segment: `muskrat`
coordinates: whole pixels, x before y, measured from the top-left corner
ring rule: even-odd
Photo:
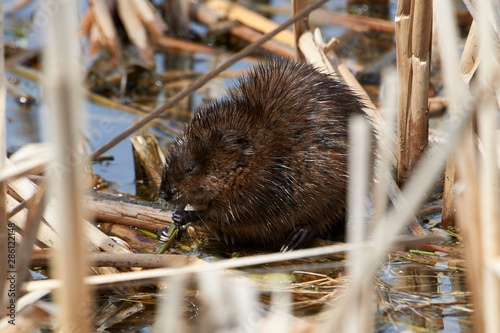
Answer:
[[[303,247],[316,236],[329,230],[344,219],[348,178],[348,124],[350,116],[356,114],[368,117],[363,110],[365,106],[357,95],[332,75],[323,74],[307,63],[297,63],[280,59],[273,59],[268,63],[256,65],[248,75],[239,79],[238,84],[228,92],[228,97],[197,109],[181,136],[172,143],[163,172],[160,194],[166,201],[181,208],[172,214],[175,223],[179,226],[192,222],[202,223],[218,238],[234,244],[247,244],[269,247],[280,247],[282,251]],[[158,235],[159,240],[165,240],[164,230],[159,230]],[[191,205],[196,210],[184,211],[185,204]]]

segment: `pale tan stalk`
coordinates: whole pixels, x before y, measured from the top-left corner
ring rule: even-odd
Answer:
[[[51,141],[54,147],[55,160],[49,172],[49,187],[53,202],[55,226],[60,234],[60,239],[56,247],[58,251],[57,259],[53,261],[55,273],[63,283],[56,295],[56,300],[59,305],[58,323],[64,332],[89,332],[91,327],[90,323],[92,302],[88,287],[84,283],[84,279],[88,274],[88,262],[85,252],[82,218],[85,210],[81,197],[82,184],[86,160],[80,149],[83,142],[80,134],[83,116],[82,89],[82,80],[78,63],[78,41],[75,37],[77,32],[77,2],[68,2],[61,6],[49,22],[46,33],[46,41],[44,51],[44,89],[47,107],[50,111]]]
[[[467,190],[456,194],[457,212],[456,217],[464,238],[467,268],[467,277],[468,287],[471,292],[475,315],[473,317],[475,332],[485,332],[484,327],[484,322],[481,317],[484,313],[482,292],[481,291],[482,269],[483,265],[482,254],[480,250],[480,246],[473,246],[480,238],[480,229],[477,222],[480,218],[480,197],[478,185],[477,155],[473,145],[473,135],[472,124],[469,128],[461,141],[460,148],[456,154],[456,159],[457,173]]]
[[[183,291],[187,276],[175,276],[164,279],[164,284],[168,286],[167,288],[163,288],[162,292],[164,297],[162,297],[158,310],[158,316],[157,314],[158,321],[153,329],[153,333],[166,333],[185,332],[186,326],[184,316],[182,312],[183,307],[184,295]]]
[[[451,157],[447,162],[445,173],[444,184],[442,219],[442,223],[444,227],[450,227],[455,225],[455,205],[453,204],[456,167],[455,164],[455,158]],[[468,85],[478,66],[480,61],[477,55],[477,25],[473,20],[460,61],[460,68],[463,75],[464,84]],[[451,37],[438,31],[440,43],[444,43],[442,49],[449,50],[448,48],[453,47],[449,42]],[[450,82],[450,80],[457,80],[460,78],[456,77],[447,79],[450,84],[450,93],[456,94],[460,91],[454,92],[451,89],[459,83]],[[448,63],[448,57],[444,63],[445,71],[451,71],[448,68],[449,65],[454,66],[456,56],[451,60],[452,64]],[[455,115],[452,104],[448,110],[450,110],[451,122],[455,124]],[[456,26],[454,22],[454,17],[450,16],[452,26]],[[438,21],[438,26],[442,25]],[[460,88],[464,89],[465,87]]]
[[[194,258],[187,256],[183,256],[178,263],[184,263],[183,267],[177,268],[165,268],[136,272],[129,272],[104,276],[92,276],[87,278],[86,281],[89,285],[98,286],[117,284],[124,284],[128,282],[138,283],[142,280],[152,281],[162,277],[221,270],[223,271],[228,269],[249,266],[316,256],[322,256],[327,254],[344,252],[353,250],[356,247],[351,244],[341,244],[293,251],[282,253],[275,253],[246,257],[228,259],[210,263]],[[34,282],[25,283],[24,290],[29,291],[44,289],[55,289],[60,287],[62,281],[55,279]],[[417,242],[415,238],[410,239],[406,236],[400,236],[393,239],[385,238],[385,241],[400,245]],[[426,242],[447,241],[445,237],[433,235],[418,238],[418,242]],[[199,261],[203,262],[206,265],[190,265]],[[362,246],[367,247],[371,244]]]
[[[450,13],[452,6],[449,1],[438,0],[435,5],[440,7],[436,12],[442,57],[445,86],[450,99],[451,123],[453,128],[460,118],[456,113],[466,99],[467,93],[464,82],[458,73],[460,67],[465,73],[464,81],[468,83],[477,67],[478,58],[481,62],[474,86],[484,87],[485,91],[476,102],[478,113],[477,122],[482,148],[481,155],[475,143],[476,139],[471,124],[457,154],[457,174],[463,186],[462,191],[456,194],[457,222],[463,234],[468,266],[467,275],[469,287],[472,293],[474,306],[474,328],[476,332],[498,332],[500,328],[500,321],[497,314],[500,310],[500,300],[498,296],[500,289],[499,277],[491,268],[493,263],[498,260],[500,252],[498,244],[499,231],[498,224],[499,217],[498,208],[498,167],[496,163],[496,135],[498,107],[490,88],[498,83],[499,68],[496,60],[498,56],[494,45],[495,35],[484,11],[483,3],[479,4],[477,16],[480,52],[476,60],[471,59],[471,54],[475,53],[475,28],[472,29],[459,67],[458,60],[455,50],[457,32]]]
[[[347,302],[344,306],[348,307],[341,323],[342,331],[347,332],[373,332],[374,326],[374,314],[372,310],[374,303],[374,292],[373,277],[365,272],[367,252],[371,250],[360,247],[371,235],[367,235],[367,230],[365,201],[368,191],[368,186],[370,158],[370,130],[366,120],[360,117],[351,119],[349,132],[351,152],[349,159],[349,172],[350,178],[349,187],[348,210],[349,214],[347,232],[348,242],[357,246],[354,250],[348,253],[347,262],[351,292],[357,294],[351,298],[352,302]],[[327,331],[334,327],[322,327]]]
[[[475,314],[484,321],[485,332],[500,332],[500,280],[500,275],[495,274],[491,269],[491,264],[500,258],[500,240],[499,185],[499,172],[497,162],[497,136],[499,107],[497,98],[494,91],[489,91],[487,95],[478,106],[477,124],[478,128],[478,134],[482,147],[479,167],[480,219],[479,223],[481,230],[480,241],[468,246],[480,246],[483,258],[474,258],[474,260],[482,259],[484,264],[482,280],[478,281],[481,287],[484,313]],[[500,66],[498,62],[500,55],[500,50],[497,43],[498,33],[497,29],[500,24],[500,8],[497,1],[478,1],[478,42],[481,64],[478,69],[478,81],[489,81],[500,74]],[[494,89],[498,90],[498,85]]]

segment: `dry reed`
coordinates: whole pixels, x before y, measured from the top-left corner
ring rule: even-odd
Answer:
[[[295,22],[293,27],[294,37],[294,44],[296,53],[295,58],[296,61],[304,61],[305,58],[299,49],[299,40],[302,35],[310,30],[308,22],[308,16],[302,19]],[[293,14],[297,13],[307,6],[309,0],[292,0]]]
[[[81,193],[84,171],[85,155],[81,153],[82,141],[80,128],[84,114],[81,94],[82,79],[78,62],[78,40],[74,38],[76,32],[77,12],[76,3],[71,2],[61,6],[49,22],[46,33],[47,40],[44,50],[44,88],[47,105],[50,111],[52,129],[50,138],[54,149],[55,159],[49,170],[49,191],[55,212],[54,221],[60,236],[57,240],[58,257],[52,262],[56,274],[63,282],[61,287],[56,293],[56,300],[59,305],[58,324],[63,331],[89,332],[91,327],[90,316],[93,302],[88,288],[83,282],[88,272],[88,261],[86,255],[84,232],[82,220],[84,210]]]
[[[398,1],[396,22],[397,56],[397,62],[399,70],[400,108],[398,139],[397,181],[400,186],[406,181],[407,176],[415,167],[428,143],[428,97],[432,28],[432,0],[423,1],[407,0]]]

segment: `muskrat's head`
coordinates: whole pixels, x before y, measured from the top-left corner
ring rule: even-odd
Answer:
[[[225,106],[215,105],[199,111],[187,126],[183,134],[172,145],[167,157],[159,194],[168,202],[175,205],[188,204],[193,206],[204,207],[211,206],[215,200],[230,202],[230,197],[245,186],[245,175],[249,173],[249,167],[254,157],[255,150],[250,137],[239,127],[221,117],[221,112],[225,113],[229,110],[219,111]]]

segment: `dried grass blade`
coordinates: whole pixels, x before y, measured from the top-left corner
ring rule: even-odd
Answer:
[[[100,49],[102,45],[105,45],[105,42],[100,33],[99,30],[98,26],[95,24],[93,24],[90,29],[89,36],[89,55],[95,55]]]
[[[135,7],[136,13],[140,18],[146,25],[148,29],[153,35],[157,37],[162,36],[165,29],[165,24],[161,18],[157,13],[156,10],[149,1],[145,0],[135,0],[130,3]]]
[[[460,62],[461,71],[464,76],[464,82],[468,85],[470,81],[474,75],[480,63],[480,59],[478,55],[477,46],[477,26],[476,21],[473,21],[471,25],[467,39],[464,48]]]
[[[121,0],[118,4],[118,13],[127,33],[128,36],[137,49],[141,58],[148,62],[153,62],[153,52],[149,44],[145,27],[144,26],[137,14],[135,6],[131,3],[138,0],[129,1],[131,0]]]
[[[90,9],[87,9],[80,21],[78,31],[78,36],[80,37],[84,35],[89,35],[92,27],[94,23],[94,20],[92,12]]]
[[[112,18],[110,14],[110,8],[105,0],[90,0],[91,8],[94,18],[94,20],[102,37],[101,38],[102,44],[106,46],[114,57],[121,59],[121,53],[119,44],[118,40],[118,36],[114,26]]]
[[[26,208],[28,212],[26,219],[26,227],[23,236],[23,241],[19,247],[18,256],[18,277],[16,282],[17,284],[17,290],[21,290],[20,286],[26,279],[28,275],[28,269],[30,260],[33,250],[33,245],[35,244],[37,232],[41,221],[44,208],[45,184],[43,181],[38,187],[38,191],[27,201]]]
[[[0,182],[2,182],[31,174],[35,174],[39,171],[45,169],[46,165],[53,160],[53,158],[47,157],[38,156],[38,157],[16,164],[12,164],[6,165],[2,168],[0,168]]]
[[[51,247],[57,242],[58,236],[54,230],[53,230],[44,223],[41,223],[37,235],[37,240],[39,241],[47,247]],[[28,214],[27,209],[22,209],[21,211],[11,217],[10,220],[12,222],[19,228],[23,230],[26,228],[26,222]],[[7,195],[6,205],[7,203],[7,209],[9,210],[13,209],[18,206],[19,202],[12,197]]]
[[[205,45],[187,41],[166,36],[157,36],[156,43],[161,46],[166,47],[175,48],[187,52],[199,52],[218,55],[227,57],[231,56],[231,52],[222,51],[215,48],[211,47]]]

